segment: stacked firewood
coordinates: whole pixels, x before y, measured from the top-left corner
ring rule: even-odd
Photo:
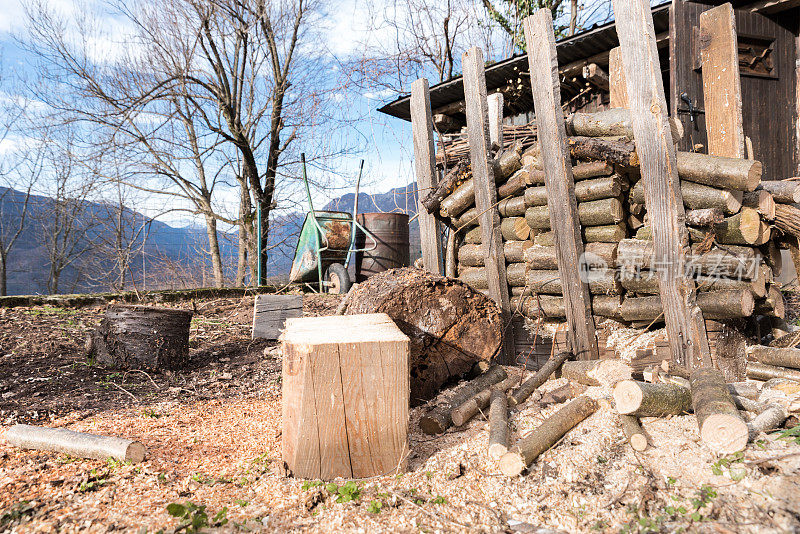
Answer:
[[[761,182],[761,162],[679,151],[677,162],[691,246],[684,271],[696,281],[699,305],[706,319],[723,320],[760,315],[772,318],[778,325],[784,316],[784,302],[775,281],[781,270],[780,247],[787,246],[781,234],[800,235],[800,210],[782,202],[795,202],[800,191],[794,182]],[[583,270],[593,297],[592,306],[594,315],[643,326],[660,320],[662,313],[650,229],[628,110],[614,109],[591,114],[577,113],[565,118],[585,253]],[[516,141],[497,153],[493,164],[510,292],[513,309],[530,318],[563,319],[565,314],[543,169],[537,142],[532,144]],[[448,251],[449,270],[479,291],[488,288],[473,184],[467,155],[451,162],[444,179],[422,201],[425,208],[441,217],[458,236],[448,244],[458,249]],[[672,135],[677,139],[681,132],[677,124]]]

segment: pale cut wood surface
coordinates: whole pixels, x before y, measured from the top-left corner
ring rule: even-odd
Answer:
[[[489,124],[489,129],[490,143],[495,144],[499,147],[503,147],[503,130],[502,126],[504,98],[502,93],[495,93],[487,97]]]
[[[303,317],[303,295],[256,295],[254,305],[254,312],[252,332],[252,339],[262,339],[274,340],[278,339],[287,319],[292,318]]]
[[[496,205],[497,197],[493,165],[490,159],[489,140],[489,120],[483,52],[476,46],[464,52],[462,59],[468,138],[475,193],[475,205],[479,214],[479,222],[485,261],[489,296],[500,306],[506,321],[510,319],[510,306],[500,218]],[[503,342],[504,361],[511,363],[515,358],[514,341],[512,329],[507,329]]]
[[[637,152],[641,161],[640,170],[645,186],[646,203],[653,230],[655,257],[664,267],[659,270],[659,281],[667,330],[673,361],[694,367],[701,364],[710,365],[710,352],[702,314],[697,304],[693,283],[684,276],[684,258],[689,242],[684,222],[684,210],[678,177],[676,151],[672,139],[650,4],[645,0],[614,0],[614,8],[628,95]]]
[[[418,193],[418,213],[423,264],[425,269],[436,274],[441,274],[442,262],[442,249],[440,224],[433,214],[429,213],[421,203],[421,199],[436,187],[438,181],[435,166],[435,157],[432,118],[428,80],[421,77],[412,84],[410,104],[414,150],[414,156]]]
[[[534,104],[536,110],[537,130],[545,173],[549,212],[558,258],[558,268],[563,288],[568,334],[568,342],[572,353],[579,359],[593,359],[598,357],[597,341],[588,285],[581,279],[579,265],[584,251],[581,234],[572,168],[566,140],[566,133],[563,113],[561,109],[560,80],[551,12],[546,8],[524,19],[524,26]]]
[[[614,47],[609,54],[609,93],[610,99],[609,106],[612,108],[628,108],[628,100],[626,83],[620,55],[621,52],[620,47]]]
[[[338,477],[363,478],[392,472],[404,467],[408,452],[409,368],[409,340],[385,313],[358,315],[289,319],[282,337],[284,354],[282,408],[283,417],[282,438],[282,455],[287,471],[297,477],[328,480]]]
[[[745,158],[745,138],[743,130],[742,101],[739,66],[738,44],[734,11],[730,3],[725,3],[700,14],[700,36],[699,43],[701,59],[703,83],[703,93],[709,154],[737,158]]]

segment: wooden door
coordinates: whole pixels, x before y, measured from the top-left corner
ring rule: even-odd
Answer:
[[[798,174],[797,139],[795,126],[797,118],[796,96],[796,37],[798,33],[798,8],[769,16],[737,9],[736,14],[742,90],[744,134],[751,139],[755,158],[763,163],[765,180],[781,179]],[[703,107],[702,77],[700,69],[699,34],[699,15],[720,2],[699,3],[676,0],[672,5],[670,15],[670,101],[671,115],[680,117],[686,133],[680,145],[680,150],[690,150],[693,145],[702,144],[701,152],[706,152],[707,145]],[[683,97],[688,97],[697,112],[690,115],[688,104]]]

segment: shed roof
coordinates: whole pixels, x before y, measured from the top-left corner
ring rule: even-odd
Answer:
[[[571,37],[564,38],[557,43],[558,62],[562,67],[579,62],[609,51],[619,45],[614,21],[594,27]],[[489,93],[504,86],[520,72],[527,72],[527,54],[519,54],[486,67],[486,85]],[[431,108],[435,109],[464,100],[463,78],[460,76],[430,87]],[[383,106],[377,111],[410,121],[410,95],[405,95]],[[654,6],[652,11],[656,35],[669,30],[669,3]]]

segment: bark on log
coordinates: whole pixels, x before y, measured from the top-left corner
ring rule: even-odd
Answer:
[[[475,207],[472,207],[457,217],[451,218],[451,225],[457,229],[462,229],[476,227],[479,223],[479,213]]]
[[[420,430],[429,435],[440,434],[446,431],[453,423],[451,416],[452,410],[475,396],[478,392],[507,379],[508,375],[502,367],[495,365],[473,380],[458,387],[447,400],[439,403],[431,410],[421,417],[419,424]]]
[[[765,315],[785,319],[785,305],[782,294],[775,285],[770,285],[768,289],[766,298],[758,300],[755,305],[754,312],[760,315]]]
[[[511,305],[513,310],[530,319],[542,318],[547,319],[564,319],[566,314],[563,297],[550,295],[536,294],[528,288],[512,288],[512,294]],[[594,315],[613,319],[621,321],[620,308],[622,301],[622,297],[618,295],[592,295],[592,311]]]
[[[568,146],[571,156],[577,159],[594,160],[606,163],[619,165],[626,168],[639,167],[639,160],[632,142],[625,140],[610,140],[599,138],[576,136],[568,137]]]
[[[646,450],[648,444],[646,435],[639,422],[638,418],[628,415],[620,415],[620,420],[623,431],[629,443],[634,450],[640,452]]]
[[[705,208],[703,209],[689,210],[685,212],[686,220],[686,224],[690,226],[709,227],[722,222],[724,218],[724,214],[722,210],[718,208]]]
[[[749,358],[756,361],[767,365],[800,369],[800,349],[794,348],[782,348],[759,345],[747,347],[746,351]]]
[[[481,244],[482,240],[482,236],[480,228],[476,227],[471,229],[464,234],[464,244]]]
[[[512,287],[525,287],[534,293],[561,295],[563,291],[562,283],[557,270],[529,270],[525,263],[512,263],[507,266],[507,282]],[[587,275],[591,294],[602,295],[615,295],[620,293],[620,287],[613,269],[607,269],[587,272]],[[481,267],[464,267],[459,274],[459,280],[476,289],[484,289],[488,287],[485,268]]]
[[[490,458],[497,461],[508,451],[509,439],[508,412],[508,398],[505,391],[496,388],[492,388],[490,398],[489,421],[489,438],[487,451]]]
[[[525,213],[526,209],[525,199],[524,196],[517,196],[515,197],[505,198],[498,203],[498,210],[501,217],[523,217]],[[476,214],[477,216],[477,209]]]
[[[352,297],[345,313],[349,315],[365,313],[387,313],[410,339],[411,405],[417,405],[432,398],[445,382],[468,371],[476,361],[491,359],[500,347],[503,327],[500,311],[494,302],[460,282],[417,269],[404,268],[390,270],[373,276],[361,284]]]
[[[523,150],[523,145],[519,142],[515,142],[512,146],[505,150],[500,156],[495,159],[493,163],[496,178],[496,181],[501,182],[509,178],[522,167],[522,163],[521,159]]]
[[[516,476],[520,474],[540,455],[549,449],[556,443],[569,431],[582,421],[594,413],[599,407],[598,403],[590,397],[581,396],[568,404],[563,408],[548,418],[536,429],[516,443],[509,452],[502,456],[499,462],[500,470],[507,476]]]
[[[800,370],[763,364],[758,362],[750,361],[747,364],[747,378],[757,380],[765,381],[776,378],[787,379],[800,382]]]
[[[738,213],[742,206],[742,202],[743,194],[738,191],[733,191],[725,190],[681,180],[681,189],[684,205],[689,210],[715,208],[720,209],[726,214],[733,214]],[[636,203],[644,203],[644,192],[642,179],[640,180],[631,188],[629,197],[631,202]]]
[[[135,305],[110,305],[107,309],[104,317],[92,337],[89,353],[90,358],[105,366],[124,369],[177,370],[184,368],[189,359],[189,331],[192,315],[191,311]]]
[[[621,222],[617,224],[600,226],[590,226],[583,228],[584,240],[587,243],[601,242],[604,243],[612,243],[619,242],[628,237],[626,224]]]
[[[77,432],[62,428],[54,428],[40,427],[23,424],[18,424],[11,427],[5,434],[6,441],[11,445],[19,448],[50,451],[66,454],[76,457],[105,460],[109,458],[136,463],[143,461],[145,454],[145,448],[140,442],[117,437],[102,436]]]
[[[490,386],[479,391],[473,396],[451,410],[451,419],[454,427],[459,427],[465,424],[482,410],[486,409],[489,405],[491,392],[492,388],[505,392],[519,383],[519,377],[514,376],[506,379],[501,382]]]
[[[571,381],[590,386],[612,386],[618,382],[630,379],[632,371],[630,365],[617,359],[604,359],[602,360],[580,360],[564,362],[561,368],[561,376]]]
[[[617,198],[608,198],[586,202],[582,202],[578,204],[578,211],[579,221],[582,226],[599,226],[615,224],[624,221],[625,215],[621,201]],[[536,229],[550,229],[550,217],[548,205],[542,206],[534,206],[527,208],[525,215],[525,219],[530,227]]]
[[[742,203],[743,207],[746,207],[754,209],[765,219],[770,221],[774,220],[776,211],[775,202],[772,196],[769,192],[762,190],[756,190],[758,191],[747,192],[743,194]]]
[[[521,384],[511,395],[508,402],[512,407],[520,405],[524,402],[543,384],[548,380],[550,376],[560,368],[564,362],[573,357],[573,354],[569,352],[560,352],[551,358],[530,378]]]
[[[740,290],[702,292],[697,294],[697,302],[706,319],[721,320],[752,316],[755,305],[754,297],[750,291]],[[620,309],[623,318],[627,321],[653,321],[663,313],[660,296],[651,296],[649,297],[625,298]]]
[[[700,153],[684,152],[677,152],[677,159],[678,173],[681,179],[722,189],[741,191],[754,191],[761,181],[762,169],[761,162],[751,160],[708,155]]]
[[[534,237],[534,244],[541,246],[551,247],[555,246],[554,240],[554,236],[552,231],[548,231],[544,232],[538,232]]]
[[[664,417],[670,415],[677,415],[688,413],[692,410],[692,398],[690,390],[682,386],[666,383],[651,383],[626,380],[617,384],[613,393],[616,407],[619,413],[639,417]]]
[[[468,176],[469,165],[466,160],[459,160],[453,168],[449,170],[443,179],[439,181],[435,189],[430,192],[420,201],[429,213],[438,213],[442,200],[448,196],[453,192],[460,182],[465,180]]]
[[[617,249],[617,243],[589,243],[585,245],[584,254],[585,263],[590,267],[599,268],[604,268],[615,267],[616,263]],[[524,250],[524,260],[532,270],[551,269],[557,269],[556,252],[555,247],[544,247],[535,245]]]
[[[591,161],[589,162],[580,162],[573,166],[573,177],[576,181],[612,175],[614,171],[613,165],[603,161]]]
[[[691,372],[690,383],[694,411],[697,419],[701,439],[714,452],[720,454],[731,454],[742,450],[746,447],[748,440],[748,429],[746,424],[742,419],[732,400],[720,371],[708,368],[699,368]]]
[[[749,441],[754,441],[760,433],[770,431],[781,427],[788,416],[787,411],[782,406],[772,405],[757,416],[747,424],[749,436]]]
[[[530,235],[530,227],[527,223],[525,218],[521,217],[514,217],[512,218],[505,218],[501,219],[501,233],[504,239],[508,241],[523,241],[528,239]]]
[[[705,276],[701,275],[693,277],[696,283],[696,290],[700,292],[734,290],[746,290],[751,292],[754,297],[763,298],[767,293],[767,287],[763,276],[752,280],[742,280],[731,278],[725,278],[717,276]],[[621,273],[620,282],[623,288],[630,292],[642,295],[659,295],[658,281],[655,273],[650,271],[643,271],[636,275],[629,275],[625,272]]]
[[[576,112],[565,117],[565,127],[568,135],[574,136],[597,137],[623,137],[634,138],[629,110],[621,108],[613,108],[607,110],[591,113]]]
[[[578,202],[586,202],[603,199],[612,198],[617,198],[626,190],[627,184],[619,174],[586,180],[575,183],[575,197]],[[530,187],[525,190],[525,202],[527,206],[542,206],[547,205],[547,195],[545,186],[538,186],[536,187]]]
[[[499,199],[517,195],[523,191],[527,184],[527,172],[523,169],[519,169],[503,184],[498,187],[497,191],[497,195]]]
[[[533,242],[528,240],[522,241],[515,240],[504,242],[504,254],[505,258],[508,263],[521,263],[526,261],[526,251],[530,248],[534,246]],[[484,266],[484,255],[480,244],[468,244],[460,247],[458,251],[458,263],[464,266]]]
[[[791,205],[781,204],[776,204],[775,226],[784,233],[796,237],[800,238],[800,209],[797,208]]]
[[[772,196],[774,201],[779,204],[795,204],[800,203],[800,182],[796,181],[777,181],[772,180],[768,181],[762,181],[756,190],[763,190],[769,192]]]
[[[717,242],[725,244],[744,245],[761,245],[765,243],[769,240],[770,232],[769,226],[762,221],[757,211],[753,209],[744,207],[740,212],[724,220],[720,223],[714,225],[713,230]]]
[[[730,245],[719,247],[706,251],[695,245],[686,260],[691,266],[693,270],[699,269],[700,273],[713,276],[727,276],[735,278],[756,279],[763,276],[758,267],[762,257],[760,251],[754,248]],[[653,251],[652,241],[641,239],[627,239],[620,242],[617,253],[617,263],[623,270],[630,269],[649,269],[652,263]]]

